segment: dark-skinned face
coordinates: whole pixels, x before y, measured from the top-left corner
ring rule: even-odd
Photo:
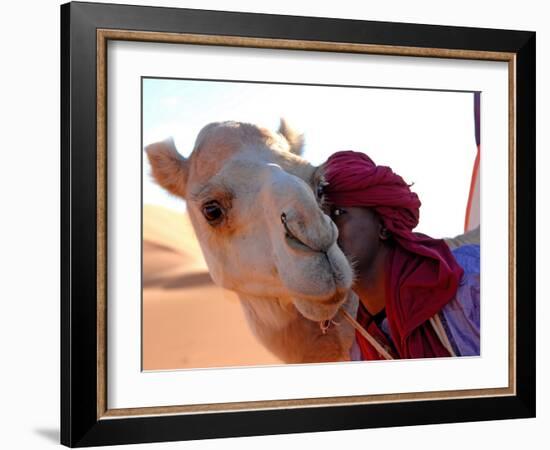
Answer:
[[[334,205],[330,209],[330,216],[336,225],[339,231],[338,244],[348,259],[354,263],[355,269],[359,274],[364,273],[373,265],[376,256],[383,244],[383,238],[382,225],[377,215],[372,209],[364,207],[347,207]]]

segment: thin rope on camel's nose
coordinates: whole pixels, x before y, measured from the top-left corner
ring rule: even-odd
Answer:
[[[361,335],[374,347],[379,354],[387,360],[392,360],[394,359],[375,338],[362,327],[346,310],[342,308],[341,310],[344,316],[356,330],[358,330]]]

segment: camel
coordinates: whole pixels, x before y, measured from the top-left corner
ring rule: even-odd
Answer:
[[[238,295],[250,328],[263,345],[282,360],[289,363],[345,361],[350,359],[349,353],[354,337],[354,328],[341,319],[342,308],[355,317],[358,303],[350,288],[353,280],[352,268],[337,244],[338,229],[319,206],[314,188],[319,178],[317,168],[299,156],[304,139],[282,120],[279,131],[275,132],[250,124],[229,121],[209,124],[200,131],[189,158],[181,157],[171,139],[149,145],[146,149],[154,180],[169,192],[186,200],[188,213],[213,281],[218,285],[233,291]],[[320,325],[333,323],[329,328]]]
[[[337,362],[350,360],[350,351],[356,334],[351,322],[342,319],[356,316],[358,299],[351,289],[354,274],[350,264],[337,244],[338,231],[334,223],[323,211],[318,188],[323,185],[322,166],[315,167],[300,156],[303,148],[303,137],[282,119],[279,129],[276,133],[252,124],[230,121],[207,124],[199,133],[190,156],[184,159],[178,152],[171,138],[147,146],[146,151],[155,181],[170,193],[186,200],[188,213],[213,281],[218,285],[235,292],[239,298],[251,330],[264,346],[286,363]]]

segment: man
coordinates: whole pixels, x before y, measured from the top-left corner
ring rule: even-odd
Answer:
[[[325,179],[328,184],[322,188],[327,208],[339,231],[338,243],[354,267],[356,279],[352,288],[361,300],[357,320],[393,358],[416,358],[479,355],[479,245],[467,245],[451,251],[445,241],[411,231],[418,225],[420,201],[401,177],[385,166],[377,166],[366,154],[345,150],[332,155],[325,164]],[[355,359],[381,359],[383,355],[359,333],[355,333],[360,352],[355,349]]]

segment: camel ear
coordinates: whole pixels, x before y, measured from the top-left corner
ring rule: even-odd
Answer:
[[[170,193],[180,197],[185,198],[185,194],[188,175],[188,161],[178,153],[172,138],[166,140],[148,145],[145,149],[152,169],[152,175],[156,182]]]
[[[304,135],[300,133],[292,127],[289,124],[284,118],[281,118],[278,132],[285,137],[288,142],[290,146],[290,152],[299,156],[303,154],[304,139]]]

